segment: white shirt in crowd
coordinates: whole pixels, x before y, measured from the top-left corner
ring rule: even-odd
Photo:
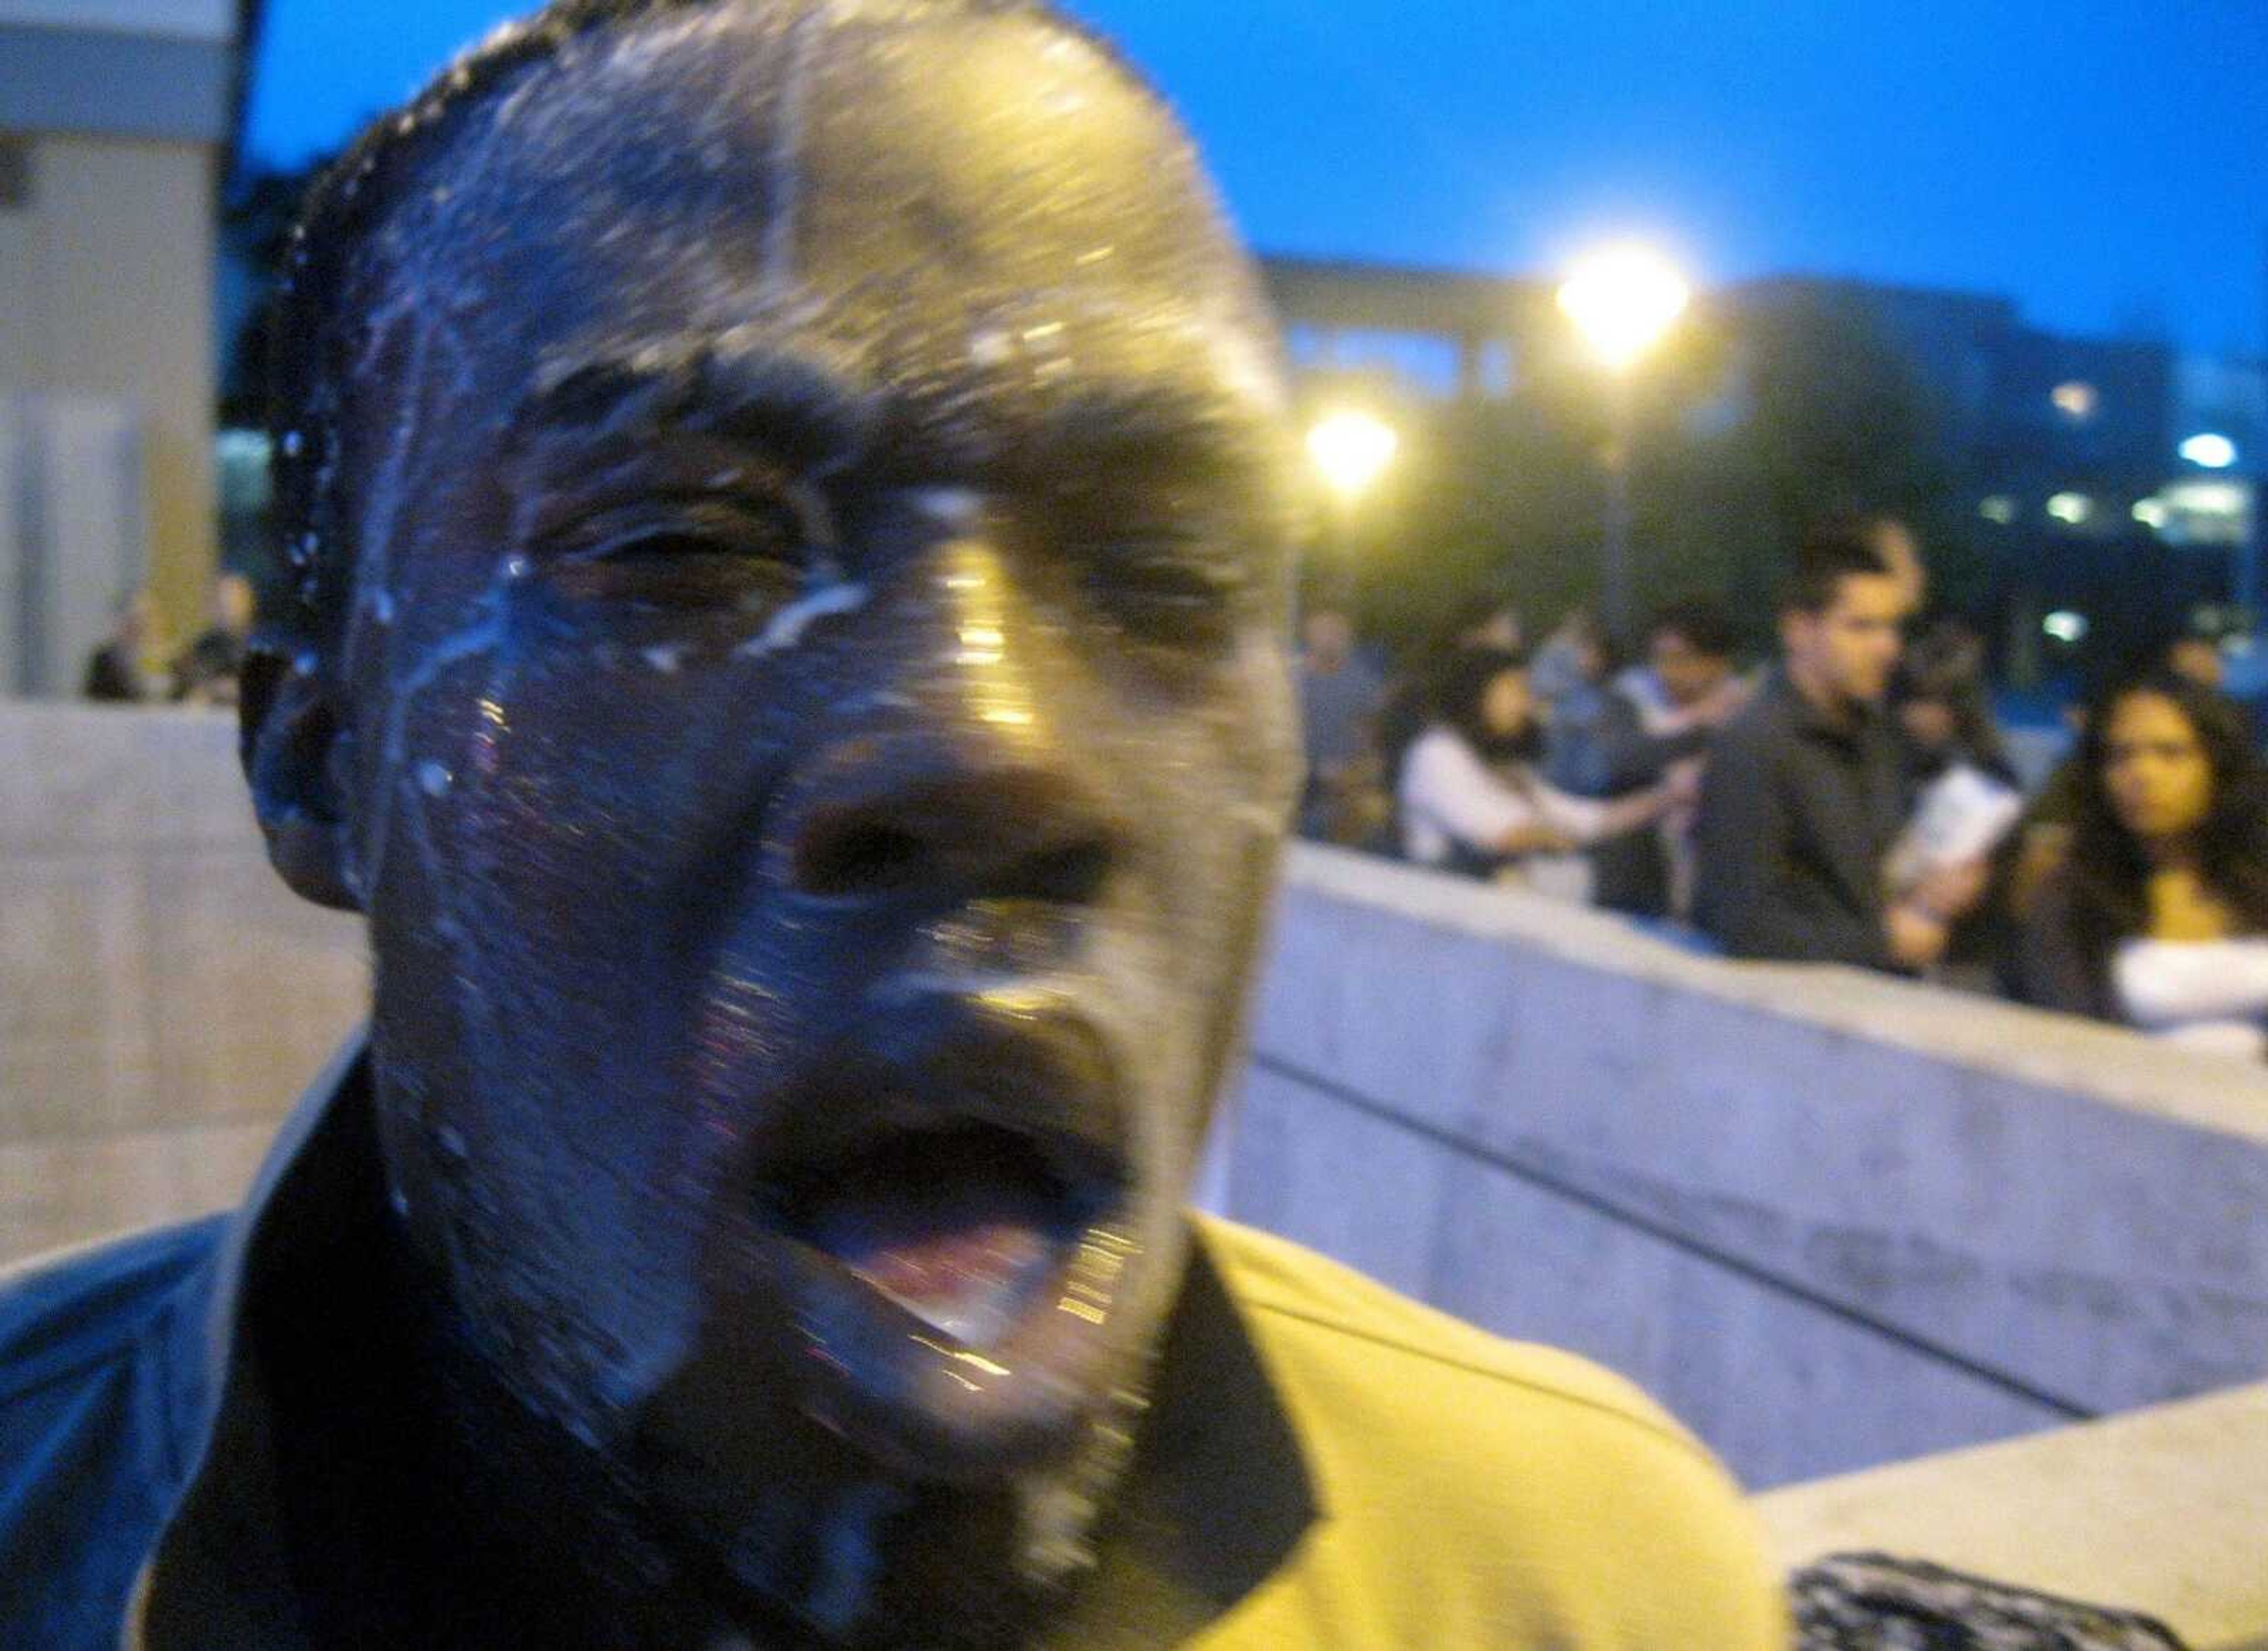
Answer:
[[[2121,943],[2113,958],[2113,980],[2119,1002],[2129,1021],[2139,1029],[2192,1049],[2259,1060],[2268,1056],[2268,937],[2248,937],[2205,942],[2183,942],[2137,939]]]
[[[1594,841],[1604,831],[1607,803],[1574,796],[1547,785],[1523,767],[1509,782],[1482,761],[1466,739],[1449,728],[1433,726],[1411,745],[1403,760],[1398,789],[1403,851],[1410,860],[1425,865],[1447,862],[1457,841],[1485,855],[1509,831],[1541,825],[1557,831],[1580,845]]]

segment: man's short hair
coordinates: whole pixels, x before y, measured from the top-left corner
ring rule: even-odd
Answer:
[[[1680,637],[1697,654],[1714,658],[1730,658],[1738,649],[1738,632],[1723,605],[1708,598],[1694,597],[1669,603],[1656,611],[1645,634],[1649,639],[1667,634]]]
[[[355,341],[341,336],[344,291],[357,251],[400,197],[419,166],[446,157],[464,120],[522,71],[556,59],[576,41],[603,28],[655,16],[730,4],[732,0],[554,0],[541,11],[502,26],[459,58],[406,106],[370,124],[309,189],[288,247],[268,338],[274,499],[270,530],[289,578],[282,587],[286,612],[269,614],[269,647],[335,643],[342,628],[357,555],[335,448]],[[1162,105],[1162,95],[1113,41],[1057,10],[1052,0],[950,0],[955,8],[976,16],[1030,17],[1082,41],[1112,63],[1128,83]],[[823,0],[741,0],[785,11]]]
[[[1820,615],[1835,604],[1845,579],[1860,576],[1895,577],[1894,571],[1877,547],[1877,530],[1874,523],[1859,517],[1838,517],[1813,525],[1799,544],[1793,570],[1781,593],[1780,613]]]

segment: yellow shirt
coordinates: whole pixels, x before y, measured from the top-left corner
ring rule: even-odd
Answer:
[[[1492,1647],[1503,1651],[1781,1651],[1792,1642],[1786,1606],[1757,1527],[1731,1479],[1705,1450],[1631,1384],[1568,1354],[1497,1339],[1283,1240],[1208,1220],[1198,1224],[1205,1252],[1256,1352],[1303,1457],[1314,1504],[1305,1531],[1280,1565],[1188,1643],[1191,1651]]]

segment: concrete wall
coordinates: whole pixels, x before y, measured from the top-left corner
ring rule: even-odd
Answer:
[[[1839,970],[1734,965],[1685,955],[1597,914],[1322,848],[1293,853],[1254,1030],[1252,1067],[1212,1170],[1225,1211],[1325,1250],[1403,1289],[1505,1334],[1571,1346],[1629,1374],[1663,1399],[1755,1485],[1780,1484],[2023,1433],[2255,1379],[2268,1367],[2268,1073],[2165,1049],[2126,1032]]]
[[[266,864],[235,763],[233,719],[214,713],[0,704],[0,1261],[131,1226],[197,1214],[235,1200],[276,1122],[361,1010],[368,988],[358,921],[313,907],[290,895]]]

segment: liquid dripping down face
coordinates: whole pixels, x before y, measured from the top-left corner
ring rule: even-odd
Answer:
[[[663,1453],[692,1503],[761,1496],[780,1440],[823,1434],[907,1480],[997,1481],[1075,1457],[1139,1377],[1181,1273],[1180,1200],[1235,1026],[1295,772],[1284,647],[1285,453],[1270,343],[1250,277],[1177,130],[1094,48],[1027,17],[847,4],[806,13],[727,5],[599,34],[492,95],[407,186],[357,277],[366,348],[342,444],[362,552],[344,663],[357,762],[358,864],[379,966],[373,1043],[394,1200],[479,1345],[530,1401],[605,1451]]]

